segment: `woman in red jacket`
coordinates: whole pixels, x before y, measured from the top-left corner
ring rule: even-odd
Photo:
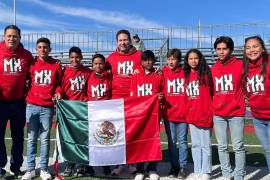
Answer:
[[[209,67],[207,64],[205,59],[200,51],[196,49],[192,49],[187,52],[184,63],[184,67],[186,83],[187,88],[186,91],[187,96],[186,105],[186,117],[187,121],[190,125],[191,138],[192,144],[192,154],[194,165],[194,178],[199,179],[206,180],[210,179],[210,175],[212,166],[211,135],[211,129],[213,125],[212,118],[212,103],[213,85],[211,72]]]
[[[249,105],[251,109],[251,112],[254,118],[253,121],[257,138],[258,138],[262,145],[265,151],[267,163],[270,172],[270,65],[269,61],[270,57],[267,52],[264,42],[259,36],[253,36],[245,39],[244,52],[244,84],[246,88],[248,99]]]

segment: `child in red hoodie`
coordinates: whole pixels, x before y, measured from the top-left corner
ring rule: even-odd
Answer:
[[[214,45],[218,58],[216,62],[212,67],[212,74],[214,86],[213,105],[213,117],[215,133],[218,144],[219,158],[221,166],[222,174],[224,177],[229,179],[233,176],[235,180],[243,180],[245,173],[245,159],[244,136],[244,123],[245,105],[243,87],[242,83],[243,81],[242,77],[243,71],[243,62],[235,58],[232,54],[234,47],[233,41],[230,37],[222,36],[217,38]],[[235,152],[235,168],[233,173],[231,165],[229,156],[227,130],[229,127],[230,131],[233,148]]]
[[[153,66],[156,60],[153,52],[149,50],[147,50],[142,53],[141,59],[141,63],[143,67],[143,70],[139,70],[138,74],[134,74],[131,81],[130,96],[138,97],[145,96],[149,96],[158,94],[161,102],[164,97],[162,92],[162,88],[163,78],[161,74],[156,73],[154,68]],[[149,174],[150,180],[158,180],[159,176],[156,171],[157,167],[157,161],[153,161],[148,164],[147,168],[147,172],[149,172]],[[135,177],[135,180],[143,180],[144,178],[144,162],[140,163],[137,163],[137,173]]]
[[[48,166],[50,143],[50,132],[52,121],[53,114],[54,110],[54,104],[52,99],[55,97],[57,99],[61,98],[60,90],[61,78],[61,67],[57,61],[49,56],[51,50],[50,45],[50,40],[46,38],[39,38],[36,43],[36,47],[38,55],[35,62],[31,65],[30,70],[30,81],[29,90],[26,99],[27,105],[26,112],[26,116],[28,127],[27,157],[27,171],[21,179],[26,180],[33,178],[35,175],[35,161],[37,149],[37,142],[38,136],[40,139],[40,170],[41,168],[40,177],[43,179],[51,179],[51,176],[48,171]]]
[[[249,104],[253,118],[254,116],[253,122],[256,134],[263,147],[265,151],[266,158],[269,172],[270,172],[270,57],[267,52],[264,42],[259,36],[253,36],[245,39],[244,54],[244,80],[246,88],[248,99]]]
[[[202,54],[198,49],[192,49],[187,52],[185,59],[184,65],[185,75],[187,87],[186,92],[187,96],[186,105],[186,119],[190,126],[191,139],[192,145],[192,156],[194,164],[194,175],[193,179],[199,179],[206,180],[211,179],[210,174],[212,170],[212,160],[211,137],[211,129],[213,124],[212,119],[212,99],[213,85],[211,73],[210,69],[207,64]]]
[[[71,100],[87,101],[87,85],[88,79],[91,73],[91,70],[87,67],[83,66],[81,63],[82,58],[83,58],[81,50],[79,47],[71,47],[69,50],[69,56],[70,64],[64,67],[62,81],[61,86],[62,92],[62,99]],[[79,165],[76,172],[77,176],[83,176],[87,175],[92,176],[94,173],[93,168],[89,166]],[[69,176],[71,176],[74,171],[75,165],[75,163],[67,162],[66,161],[66,166],[64,171],[63,174],[64,177]]]
[[[112,92],[111,81],[112,81],[111,74],[107,71],[105,69],[105,57],[101,54],[95,54],[92,59],[93,71],[93,72],[90,76],[89,80],[88,81],[88,100],[90,101],[103,100],[107,100],[111,98],[111,90]]]
[[[164,82],[163,91],[165,98],[163,117],[168,141],[168,147],[169,153],[168,153],[170,161],[171,167],[168,177],[171,178],[176,178],[176,177],[184,179],[187,175],[187,163],[188,147],[187,140],[188,126],[186,122],[185,109],[186,109],[185,100],[185,88],[184,71],[182,65],[180,64],[181,60],[181,51],[178,49],[170,49],[167,54],[167,65],[162,70],[164,78]],[[179,145],[179,152],[177,149],[177,141]]]

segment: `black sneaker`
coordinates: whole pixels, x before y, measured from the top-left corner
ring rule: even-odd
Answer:
[[[177,178],[178,176],[178,174],[180,170],[178,169],[176,169],[172,168],[169,173],[168,176],[168,178]]]
[[[177,178],[181,179],[185,179],[186,178],[188,173],[187,172],[186,168],[181,168],[178,174],[178,177]]]
[[[94,176],[95,172],[92,166],[88,166],[82,165],[84,166],[79,166],[77,170],[77,177]]]
[[[65,177],[68,177],[72,175],[74,170],[74,164],[72,163],[66,163],[66,166],[64,171],[62,175]]]
[[[11,171],[13,170],[10,171],[10,175],[17,179],[22,177],[24,174],[19,168],[18,170]]]
[[[103,167],[103,172],[105,176],[107,176],[111,174],[111,171],[110,166],[103,166],[102,169]]]

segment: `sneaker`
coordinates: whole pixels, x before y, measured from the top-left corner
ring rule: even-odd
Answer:
[[[20,170],[16,170],[14,171],[10,170],[10,175],[17,179],[17,178],[21,178],[23,176],[23,172],[19,169]]]
[[[185,168],[181,168],[178,174],[177,178],[181,179],[185,179],[187,177],[187,173],[188,174],[186,169]]]
[[[67,177],[71,176],[74,170],[74,164],[72,163],[67,163],[64,171],[62,175],[64,176],[62,177]]]
[[[206,174],[201,174],[200,177],[201,180],[211,180],[211,176],[210,175],[205,173]]]
[[[134,179],[135,180],[144,180],[144,174],[140,173],[137,173]]]
[[[200,180],[201,176],[200,175],[202,174],[197,173],[193,173],[189,175],[186,179],[187,180]]]
[[[110,166],[103,166],[103,172],[105,176],[107,176],[111,174],[111,171]]]
[[[52,178],[50,173],[48,171],[42,170],[40,172],[40,176],[42,180],[51,180],[51,178]]]
[[[168,178],[177,178],[179,171],[179,169],[176,169],[172,168],[169,173],[168,176]]]
[[[28,171],[22,176],[21,180],[30,180],[36,176],[35,170],[31,170],[33,171]]]
[[[111,173],[112,176],[119,176],[123,170],[124,168],[124,166],[122,165],[117,166],[114,170],[113,168],[113,171]]]
[[[82,165],[78,167],[76,174],[77,177],[94,176],[95,173],[93,168],[92,166],[88,166]]]
[[[136,166],[131,164],[132,165],[128,165],[128,172],[131,174],[135,174],[137,170]]]
[[[149,174],[149,176],[150,180],[159,180],[160,178],[158,174],[154,171],[150,171]]]

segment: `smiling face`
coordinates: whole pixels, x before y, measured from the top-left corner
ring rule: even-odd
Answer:
[[[255,62],[260,58],[261,58],[264,51],[260,42],[256,39],[249,39],[245,44],[245,54],[247,58],[248,58],[250,62]]]
[[[118,50],[122,53],[127,53],[130,47],[131,43],[129,38],[127,34],[122,33],[118,35],[117,40],[117,44]]]
[[[45,60],[47,59],[51,50],[51,49],[47,43],[43,42],[39,42],[36,47],[37,53],[40,59]]]
[[[196,70],[198,67],[199,61],[199,57],[197,53],[193,52],[191,52],[188,56],[188,64],[191,68],[192,70]]]
[[[4,39],[5,43],[8,48],[13,50],[17,48],[20,42],[20,36],[18,32],[16,31],[18,30],[12,29],[7,29],[4,35]]]
[[[231,51],[229,48],[228,46],[227,48],[227,44],[223,42],[222,42],[218,44],[217,43],[216,52],[216,53],[218,57],[221,61],[226,61],[230,56],[232,52]]]
[[[75,52],[71,52],[69,56],[69,58],[71,66],[76,68],[77,67],[81,64],[81,59],[82,59],[81,55]]]
[[[96,57],[93,61],[93,69],[96,73],[100,73],[104,71],[105,67],[105,63],[102,58],[98,57]]]

